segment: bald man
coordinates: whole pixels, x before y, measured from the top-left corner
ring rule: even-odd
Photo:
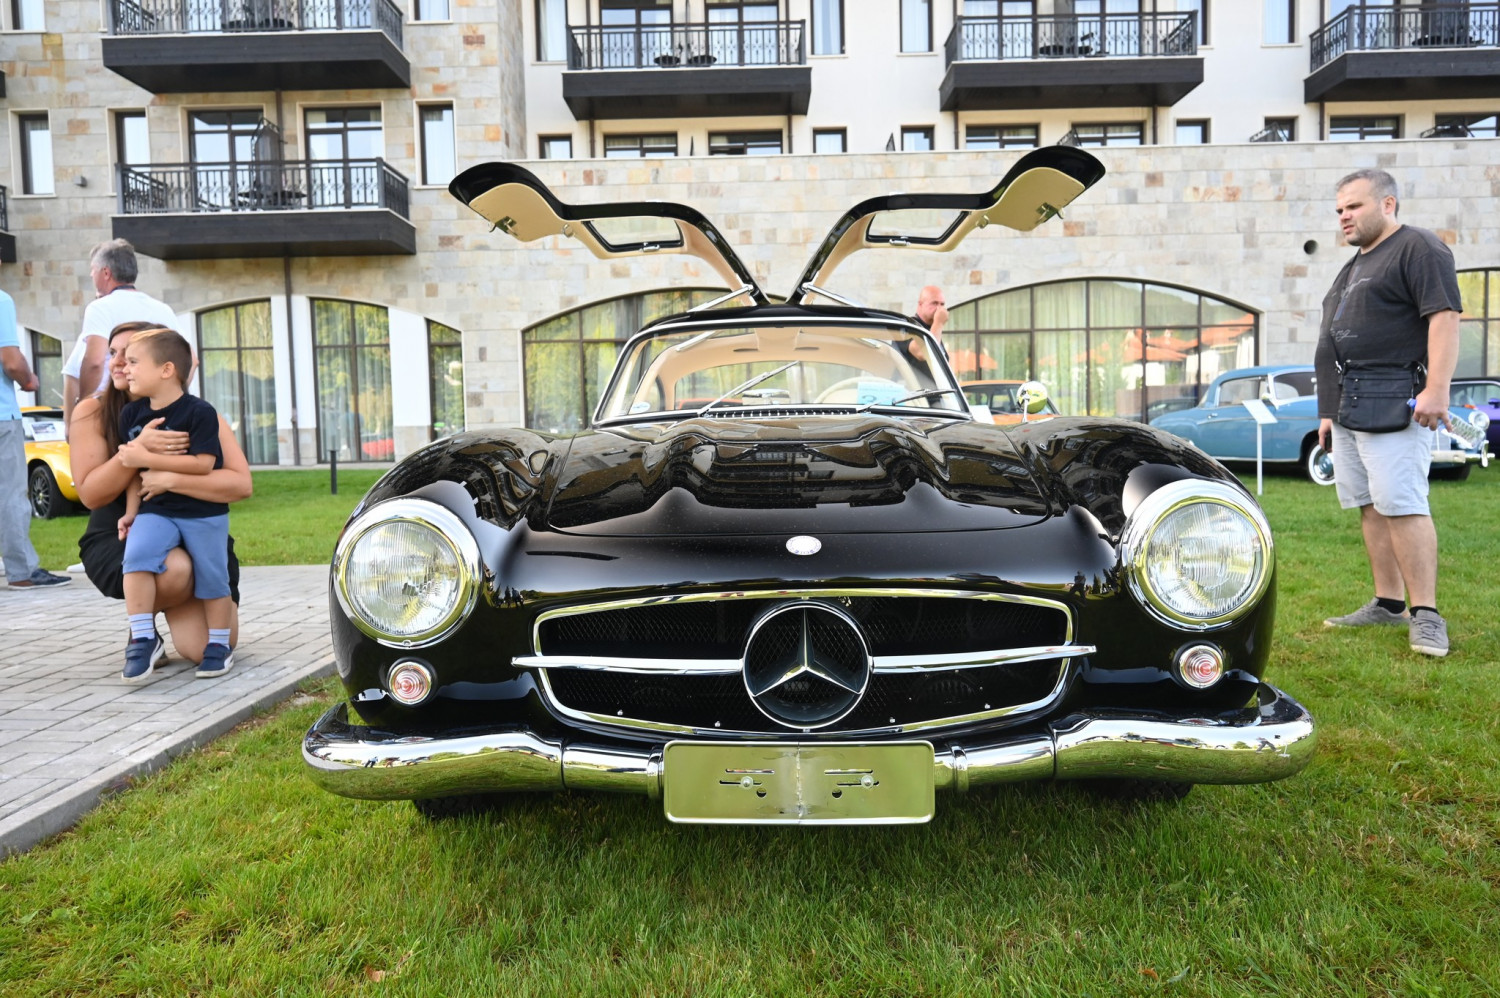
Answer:
[[[942,333],[949,316],[943,291],[938,286],[928,285],[921,289],[914,320],[928,329],[942,347]],[[910,356],[925,363],[927,359],[924,343],[912,340],[909,351]]]

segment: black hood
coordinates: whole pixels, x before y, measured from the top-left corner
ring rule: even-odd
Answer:
[[[896,533],[1007,528],[1033,523],[1049,514],[1026,457],[999,427],[946,418],[893,418],[871,414],[859,418],[791,417],[776,419],[700,418],[614,428],[578,435],[562,462],[546,518],[550,528],[571,533],[622,536],[791,533]]]

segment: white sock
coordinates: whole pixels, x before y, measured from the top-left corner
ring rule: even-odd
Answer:
[[[212,644],[214,643],[221,644],[227,647],[229,643],[230,628],[218,629],[210,628],[208,634],[209,634],[208,643]]]
[[[149,613],[129,614],[129,620],[132,640],[145,638],[149,639],[155,637],[154,614]]]

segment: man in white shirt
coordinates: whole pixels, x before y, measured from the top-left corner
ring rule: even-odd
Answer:
[[[135,252],[130,243],[121,238],[96,245],[90,255],[90,272],[98,297],[86,307],[80,334],[64,367],[64,426],[69,424],[73,406],[80,400],[102,389],[108,376],[107,352],[110,333],[120,323],[145,320],[176,331],[176,316],[171,307],[134,288],[138,267]]]

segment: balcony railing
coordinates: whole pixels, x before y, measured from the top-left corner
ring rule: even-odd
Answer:
[[[947,62],[1022,60],[1056,58],[1189,56],[1197,54],[1196,12],[1164,13],[1069,15],[959,16],[946,42]]]
[[[1292,142],[1292,134],[1290,130],[1281,126],[1269,126],[1249,136],[1248,141],[1252,143],[1275,142]]]
[[[0,185],[0,231],[9,232],[8,217],[8,193],[7,189],[4,185]]]
[[[737,23],[694,23],[570,28],[569,70],[699,67],[749,67],[805,64],[804,20]]]
[[[407,179],[381,159],[328,161],[294,161],[236,164],[188,164],[133,166],[119,165],[118,213],[124,215],[171,213],[211,213],[256,211],[280,211],[327,208],[386,208],[409,219],[409,189]]]
[[[1311,35],[1310,59],[1313,72],[1348,52],[1456,47],[1497,47],[1500,43],[1500,2],[1405,5],[1398,7],[1350,7]]]
[[[111,0],[110,31],[115,36],[139,35],[375,29],[384,32],[400,48],[403,37],[403,15],[391,0]]]

